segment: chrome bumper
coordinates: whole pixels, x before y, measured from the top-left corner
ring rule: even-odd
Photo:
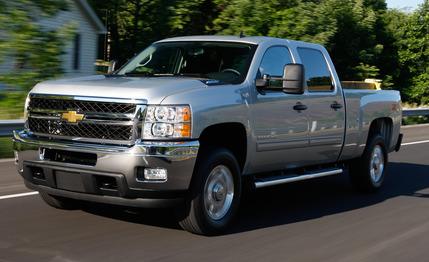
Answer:
[[[93,144],[70,141],[40,140],[25,131],[15,132],[13,138],[18,172],[23,176],[28,187],[38,190],[49,188],[52,194],[68,191],[76,191],[78,195],[86,194],[125,198],[154,198],[166,195],[167,197],[174,196],[181,192],[185,192],[189,187],[199,147],[199,141],[173,142],[140,142],[131,147],[111,145]],[[96,154],[96,161],[94,166],[45,160],[40,153],[42,149],[54,149],[75,152]],[[165,182],[143,181],[137,179],[137,168],[165,168],[169,174]],[[70,177],[79,176],[71,183],[83,183],[80,190],[72,190],[59,188],[55,177],[57,172],[70,173]],[[110,192],[96,187],[95,176],[113,177],[118,183],[118,192]],[[46,181],[41,181],[32,177],[31,170],[32,166],[43,169],[47,175]],[[106,202],[99,199],[95,202]]]

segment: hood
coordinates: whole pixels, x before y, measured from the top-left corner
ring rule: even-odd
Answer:
[[[46,81],[38,84],[32,89],[31,93],[55,95],[86,96],[94,97],[111,98],[139,99],[144,100],[151,104],[160,104],[164,98],[173,94],[187,91],[192,89],[203,88],[207,86],[199,80],[190,78],[176,77],[133,77],[96,75],[85,77]]]

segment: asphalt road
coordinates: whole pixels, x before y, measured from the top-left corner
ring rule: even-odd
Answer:
[[[359,194],[352,189],[345,175],[286,185],[258,191],[246,200],[232,229],[224,236],[210,237],[196,236],[181,230],[175,223],[170,212],[149,210],[125,210],[98,205],[87,204],[82,210],[63,211],[50,208],[36,195],[1,199],[6,195],[27,192],[15,170],[12,162],[0,162],[0,261],[429,261],[429,141],[409,144],[411,142],[429,140],[429,125],[402,129],[405,134],[404,145],[400,152],[391,154],[384,188],[376,194]]]

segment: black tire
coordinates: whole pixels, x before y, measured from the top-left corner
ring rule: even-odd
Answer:
[[[183,229],[192,233],[203,235],[211,235],[218,234],[225,230],[230,224],[237,212],[241,197],[241,174],[239,166],[235,157],[229,150],[222,148],[216,148],[201,152],[197,162],[191,185],[191,189],[184,208],[179,211],[179,224]],[[207,208],[210,204],[225,203],[218,199],[229,199],[229,209],[222,208],[223,212],[216,213]],[[216,180],[216,176],[225,177],[232,177],[233,185],[222,180]],[[217,219],[213,219],[217,214],[225,214]],[[229,175],[221,172],[227,172],[226,168],[230,171]],[[210,181],[218,181],[214,185]],[[230,193],[233,187],[233,197]],[[214,192],[219,192],[220,197]],[[216,191],[219,187],[222,189]]]
[[[78,209],[79,207],[79,202],[76,200],[60,197],[51,195],[45,192],[40,191],[39,194],[45,203],[52,207],[59,209],[70,210]]]
[[[388,156],[384,140],[382,136],[378,135],[375,135],[369,139],[363,154],[360,158],[355,160],[351,162],[349,172],[351,181],[354,186],[359,190],[365,192],[375,192],[382,186],[385,176],[386,169],[388,161]],[[382,156],[383,167],[374,162],[376,158],[381,158]],[[381,150],[380,157],[373,157],[373,155],[376,150]]]

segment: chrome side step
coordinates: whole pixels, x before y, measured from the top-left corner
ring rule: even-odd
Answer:
[[[272,186],[282,184],[294,182],[311,179],[327,176],[335,175],[343,173],[343,169],[339,168],[334,168],[336,169],[326,169],[320,172],[304,173],[306,174],[298,175],[292,175],[277,177],[272,177],[264,179],[261,179],[255,180],[255,188],[260,188]]]

